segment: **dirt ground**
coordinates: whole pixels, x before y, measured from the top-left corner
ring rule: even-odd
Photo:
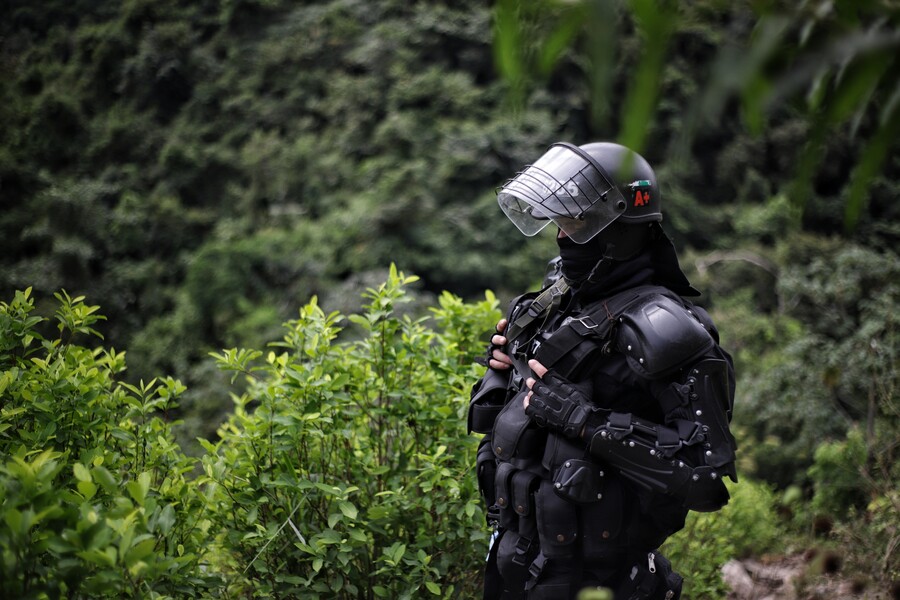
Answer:
[[[900,581],[892,583],[872,582],[862,577],[855,577],[842,573],[840,561],[832,555],[808,552],[796,555],[729,561],[723,568],[723,577],[731,589],[728,600],[821,600],[829,599],[900,600]]]

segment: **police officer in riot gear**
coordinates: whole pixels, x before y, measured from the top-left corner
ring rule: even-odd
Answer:
[[[473,387],[468,429],[484,434],[477,460],[478,481],[494,531],[485,574],[485,599],[573,599],[583,587],[605,587],[614,590],[616,600],[680,598],[682,580],[656,548],[670,535],[682,528],[688,510],[715,511],[729,500],[723,477],[735,479],[735,441],[729,430],[734,393],[733,359],[718,345],[718,333],[708,314],[684,298],[699,295],[681,272],[672,243],[661,228],[660,196],[655,174],[643,157],[615,143],[595,143],[579,146],[559,142],[501,187],[497,198],[503,212],[528,237],[552,223],[558,228],[559,257],[551,262],[544,289],[515,299],[490,342],[485,376]]]

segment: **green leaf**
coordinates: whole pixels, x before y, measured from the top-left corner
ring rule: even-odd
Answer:
[[[348,518],[352,520],[355,520],[358,514],[358,509],[351,502],[347,501],[339,501],[339,507],[342,513]]]
[[[80,463],[75,463],[73,466],[74,475],[79,481],[84,482],[91,482],[91,474],[85,466]]]
[[[833,93],[828,99],[827,108],[827,119],[830,124],[839,123],[847,119],[855,112],[865,105],[862,103],[870,98],[873,90],[879,83],[885,71],[889,68],[893,61],[893,56],[877,55],[866,60],[857,61],[844,74]]]
[[[385,551],[391,563],[395,565],[399,564],[406,552],[406,545],[402,543],[396,542]]]
[[[6,372],[0,378],[0,395],[4,392],[13,379],[12,373]],[[8,410],[4,409],[0,412],[0,416],[7,417],[8,415]],[[20,410],[24,411],[24,408]]]
[[[167,504],[161,511],[157,520],[157,526],[163,535],[167,535],[176,521],[176,517],[175,510],[172,504]]]
[[[673,3],[659,3],[652,0],[631,0],[629,3],[634,13],[642,45],[640,61],[631,79],[630,88],[623,104],[622,129],[619,135],[619,142],[637,152],[641,152],[658,103],[657,98],[661,82],[669,40],[676,20]]]
[[[26,533],[22,529],[23,517],[22,512],[14,508],[9,508],[4,513],[4,520],[11,531],[15,534],[20,535]]]
[[[432,594],[437,595],[441,595],[441,589],[440,585],[436,583],[428,580],[425,584],[427,588]]]
[[[126,487],[131,496],[139,505],[143,506],[150,486],[151,476],[149,472],[144,472],[139,475],[138,480],[129,482]]]
[[[199,437],[194,439],[210,454],[217,454],[217,445],[212,443],[208,440],[204,438],[199,438]]]
[[[132,545],[125,554],[124,559],[126,566],[130,567],[134,565],[139,561],[152,553],[155,547],[156,541],[153,537],[133,542]]]
[[[537,68],[539,74],[545,77],[549,76],[565,50],[571,43],[579,31],[583,28],[586,16],[583,9],[588,7],[587,2],[569,8],[560,21],[555,26],[544,43],[539,54]]]
[[[367,543],[368,539],[364,531],[355,528],[349,530],[349,534],[351,538],[359,542],[363,543]]]
[[[16,408],[4,408],[1,412],[0,410],[0,415],[5,419],[9,419],[17,415],[28,412],[25,407],[18,407]]]
[[[96,485],[90,481],[82,480],[77,483],[77,488],[79,492],[83,495],[86,500],[90,500],[96,493],[97,489],[98,489]]]
[[[865,193],[883,165],[900,129],[900,108],[893,106],[892,111],[886,118],[883,117],[881,125],[872,138],[867,144],[851,177],[849,198],[845,208],[845,228],[850,231],[854,229],[862,212],[866,197]]]
[[[494,60],[499,72],[508,80],[512,82],[518,82],[523,79],[525,69],[522,58],[522,49],[520,25],[518,15],[520,9],[516,0],[499,0],[496,4],[494,18]]]
[[[104,551],[97,549],[91,549],[79,552],[77,554],[80,558],[103,567],[111,567],[115,566],[116,560],[115,548],[109,547]]]
[[[119,485],[117,479],[105,468],[99,465],[92,468],[91,471],[95,479],[104,489],[108,493],[112,494],[117,492]]]
[[[320,534],[317,540],[318,543],[322,545],[338,544],[341,543],[341,537],[340,533],[332,529],[327,529]]]

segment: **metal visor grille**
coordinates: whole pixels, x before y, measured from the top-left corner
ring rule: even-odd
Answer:
[[[576,243],[585,243],[601,231],[625,211],[626,205],[623,196],[610,179],[594,161],[576,147],[565,144],[552,145],[534,164],[528,166],[507,182],[498,190],[498,203],[508,218],[527,236],[534,236],[552,221]]]

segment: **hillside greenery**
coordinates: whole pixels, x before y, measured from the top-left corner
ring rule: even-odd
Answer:
[[[472,363],[507,298],[537,285],[555,246],[550,235],[524,240],[498,210],[493,189],[555,141],[618,139],[641,149],[661,179],[666,228],[736,362],[739,381],[735,420],[741,465],[733,513],[693,519],[668,550],[692,578],[696,597],[716,597],[724,591],[714,569],[729,557],[823,546],[840,549],[847,570],[880,593],[900,577],[898,355],[900,201],[898,11],[892,2],[521,2],[212,0],[6,1],[0,23],[0,462],[4,592],[21,597],[183,595],[290,596],[300,589],[349,597],[466,596],[474,587],[486,533],[469,470],[473,441],[462,431],[466,388],[479,375]],[[752,527],[743,543],[728,526]]]

